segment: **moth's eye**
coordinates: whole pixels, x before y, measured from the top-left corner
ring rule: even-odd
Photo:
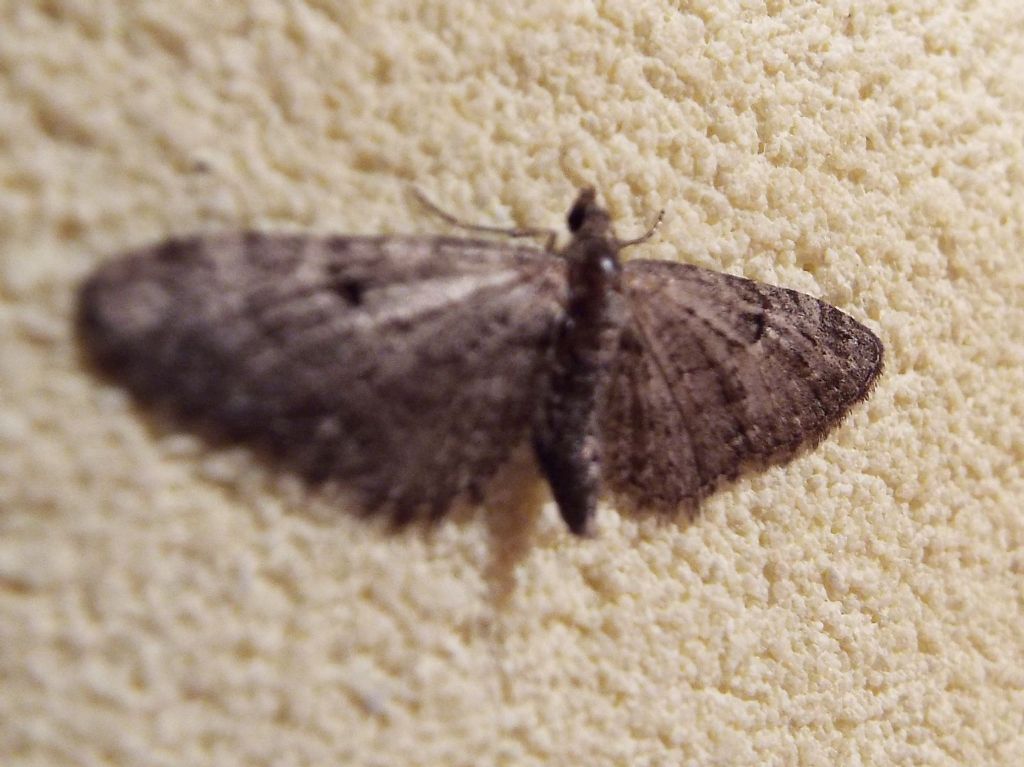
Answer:
[[[586,215],[586,204],[581,202],[574,205],[567,217],[567,222],[569,231],[575,233],[581,228]]]

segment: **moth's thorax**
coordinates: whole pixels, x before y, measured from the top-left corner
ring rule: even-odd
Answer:
[[[591,187],[581,190],[567,217],[567,224],[573,237],[561,254],[567,262],[571,304],[584,300],[591,302],[612,290],[618,290],[620,284],[619,241],[614,232],[608,212],[597,204],[595,192]]]
[[[602,324],[609,319],[605,316],[615,311],[615,299],[621,290],[621,267],[618,256],[618,244],[613,235],[609,231],[593,237],[588,231],[577,234],[562,253],[567,263],[568,301],[568,315],[577,320],[585,320],[592,323]]]
[[[620,246],[607,211],[597,205],[593,189],[583,189],[568,216],[568,224],[573,237],[561,254],[566,262],[568,292],[564,333],[559,343],[559,355],[564,359],[571,359],[584,375],[607,364],[617,344],[627,309],[622,291],[622,272],[618,254]]]

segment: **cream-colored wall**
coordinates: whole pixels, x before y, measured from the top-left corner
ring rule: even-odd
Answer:
[[[6,765],[517,765],[1024,764],[1024,47],[1024,8],[1018,0],[833,2],[505,2],[0,0],[0,762]],[[215,450],[157,424],[80,364],[70,325],[75,285],[112,253],[175,232],[253,226],[348,232],[437,231],[442,227],[404,194],[413,181],[454,212],[483,222],[558,225],[577,185],[596,183],[624,233],[639,232],[657,209],[667,210],[658,236],[633,254],[686,261],[800,289],[836,304],[881,333],[889,366],[873,397],[813,453],[714,495],[694,524],[602,511],[596,540],[569,537],[527,465],[503,475],[490,509],[457,514],[435,529],[389,534],[273,472],[243,451]],[[516,509],[497,496],[523,484],[538,489]]]

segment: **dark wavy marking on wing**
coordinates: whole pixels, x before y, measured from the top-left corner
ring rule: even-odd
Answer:
[[[225,437],[257,444],[313,480],[336,478],[358,493],[368,508],[388,507],[400,521],[422,513],[441,515],[457,495],[485,480],[524,437],[538,406],[551,340],[566,297],[564,263],[545,252],[493,242],[439,238],[322,238],[250,234],[174,240],[107,264],[81,288],[78,324],[86,346],[98,363],[143,400],[160,403]]]
[[[624,278],[633,316],[625,330],[600,413],[605,482],[613,489],[628,494],[641,506],[669,509],[694,506],[721,481],[735,478],[746,462],[772,463],[787,460],[802,446],[814,444],[857,402],[867,396],[882,367],[882,344],[870,330],[830,305],[801,293],[687,265],[636,259],[624,265]]]

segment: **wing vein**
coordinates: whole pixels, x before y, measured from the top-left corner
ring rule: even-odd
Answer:
[[[675,388],[669,385],[669,378],[666,366],[657,350],[657,346],[652,343],[651,336],[640,317],[639,304],[633,303],[633,316],[640,333],[643,337],[643,348],[650,353],[663,384],[676,408],[680,418],[681,425],[685,432],[688,439],[688,444],[694,465],[698,470],[698,475],[704,467],[695,448],[694,436],[687,421],[683,407],[677,397]]]

